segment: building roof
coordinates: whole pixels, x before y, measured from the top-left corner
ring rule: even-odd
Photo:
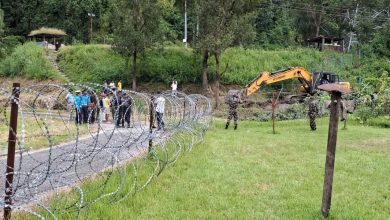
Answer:
[[[42,27],[40,29],[31,31],[29,35],[27,35],[31,37],[36,36],[42,36],[53,37],[57,37],[66,36],[67,34],[62,30],[54,28],[50,28]]]

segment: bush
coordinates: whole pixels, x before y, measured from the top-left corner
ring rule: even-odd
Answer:
[[[20,45],[24,42],[24,39],[22,37],[18,36],[5,36],[7,37],[3,37],[0,41],[0,58],[4,58],[8,55],[11,54],[15,47],[19,46]]]
[[[60,65],[64,72],[69,78],[71,81],[78,82],[88,82],[101,83],[105,80],[109,81],[122,79],[126,85],[128,77],[124,77],[125,73],[125,60],[119,55],[114,53],[109,46],[101,45],[77,45],[61,49],[59,55]]]
[[[160,49],[152,50],[148,51],[145,56],[141,61],[140,79],[144,82],[160,82],[169,83],[174,79],[182,83],[191,83],[200,82],[201,78],[201,73],[202,69],[200,57],[193,53],[193,49],[187,49],[182,47],[174,46],[167,46]]]
[[[222,77],[222,82],[226,84],[236,84],[245,85],[251,81],[262,71],[270,71],[270,72],[292,66],[301,66],[310,69],[313,63],[320,63],[323,58],[326,55],[316,50],[304,48],[292,49],[267,50],[255,49],[245,49],[241,47],[237,47],[235,48],[230,48],[225,51],[222,56],[222,61],[221,66],[223,70],[228,63],[228,68]]]
[[[57,72],[47,59],[44,52],[43,48],[38,47],[32,42],[19,46],[15,48],[14,52],[0,63],[0,75],[8,77],[23,76],[29,79],[35,79],[39,80],[50,79],[59,79],[60,77],[59,73]]]
[[[390,72],[390,61],[383,59],[368,58],[355,60],[359,55],[349,54],[342,54],[329,51],[320,52],[318,50],[306,48],[295,48],[268,50],[262,49],[247,49],[240,47],[226,49],[221,58],[221,72],[224,72],[221,78],[222,84],[236,84],[244,86],[254,79],[261,71],[274,71],[292,66],[301,66],[310,71],[323,71],[334,72],[338,74],[341,80],[350,81],[353,85],[355,79],[362,78],[369,76],[376,78],[384,71]],[[202,56],[190,49],[175,45],[166,45],[162,48],[158,48],[147,50],[145,54],[139,58],[139,79],[140,83],[157,82],[168,83],[174,79],[178,80],[181,83],[197,83],[201,82],[202,63]],[[96,45],[79,45],[67,48],[60,53],[61,65],[72,81],[79,81],[100,82],[104,80],[115,80],[122,79],[126,85],[131,77],[130,73],[125,72],[125,59],[119,55],[114,53],[108,46]],[[213,55],[209,59],[209,79],[213,81],[215,74],[215,61]],[[297,88],[298,80],[283,81],[283,83],[287,90]],[[131,68],[131,61],[128,66]],[[354,65],[358,62],[359,66]]]
[[[390,128],[390,116],[382,116],[384,117],[380,117],[369,119],[367,122],[367,123],[369,126],[373,126],[385,128]]]
[[[130,72],[125,72],[125,58],[116,53],[107,46],[101,45],[77,45],[61,50],[59,57],[60,61],[60,65],[63,69],[65,73],[72,81],[81,82],[91,82],[100,83],[105,80],[109,81],[122,79],[125,84],[129,85],[131,77]],[[201,64],[199,58],[195,56],[192,50],[183,48],[176,46],[166,46],[168,47],[152,50],[148,50],[143,56],[139,57],[138,66],[139,64],[139,80],[142,82],[161,82],[168,83],[174,79],[181,83],[196,82],[200,81]],[[132,67],[130,60],[128,70],[130,71]]]

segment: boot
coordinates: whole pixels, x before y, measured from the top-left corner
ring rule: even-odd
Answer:
[[[235,123],[234,130],[236,130],[238,125],[236,124]]]
[[[225,129],[228,129],[229,125],[229,123],[226,123]]]

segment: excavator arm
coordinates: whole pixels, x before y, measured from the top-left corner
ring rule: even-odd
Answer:
[[[257,77],[245,87],[244,92],[245,97],[247,97],[251,95],[264,86],[270,84],[290,79],[297,78],[298,78],[307,92],[309,93],[311,89],[312,78],[310,72],[309,72],[305,69],[301,67],[289,67],[291,68],[281,70],[274,72],[261,72],[258,77]]]

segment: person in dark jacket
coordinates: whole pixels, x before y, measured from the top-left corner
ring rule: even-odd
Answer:
[[[94,123],[95,123],[97,111],[98,109],[98,101],[95,94],[92,91],[89,93],[90,101],[88,105],[89,109],[88,113],[89,112],[90,119],[89,123],[93,124]]]
[[[317,100],[313,97],[311,97],[309,101],[309,109],[308,114],[310,121],[310,127],[312,131],[315,131],[316,129],[316,120],[315,122],[316,117],[318,114],[318,104]]]
[[[84,124],[88,123],[89,110],[90,98],[86,91],[84,91],[82,96],[81,97],[81,109],[82,119]]]
[[[122,112],[124,115],[124,121],[123,123],[122,121],[122,126],[124,126],[124,122],[127,122],[126,123],[127,128],[130,128],[130,121],[132,110],[132,100],[130,96],[126,93],[123,94],[122,103]]]
[[[122,91],[119,91],[119,89],[113,99],[114,111],[114,120],[116,123],[116,127],[120,127],[121,124],[123,128],[123,121],[122,123],[124,111],[122,103],[123,103],[122,99],[123,99],[122,95],[123,97]]]
[[[234,118],[234,128],[236,131],[238,124],[238,118],[237,109],[238,105],[242,102],[239,96],[239,94],[232,94],[228,100],[226,101],[229,106],[229,113],[227,118],[227,122],[225,128],[226,129],[228,129],[231,119]]]

